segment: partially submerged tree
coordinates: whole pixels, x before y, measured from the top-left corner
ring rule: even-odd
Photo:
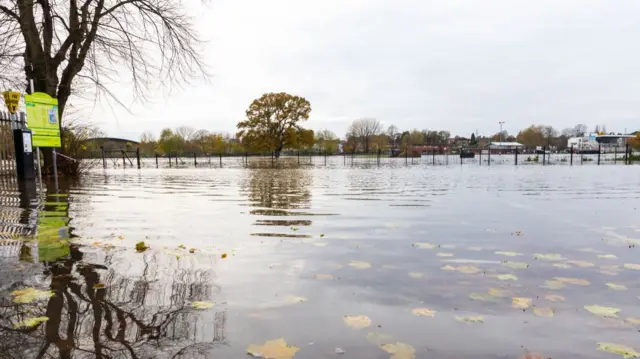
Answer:
[[[299,123],[308,119],[311,109],[310,104],[305,98],[284,93],[267,93],[252,102],[249,108],[246,112],[247,120],[239,122],[237,126],[239,130],[237,136],[246,147],[254,151],[273,151],[277,159],[280,155],[281,151],[286,148],[298,148],[313,145],[313,131],[305,130]]]
[[[361,141],[365,153],[369,152],[372,136],[379,134],[381,132],[382,126],[378,120],[374,118],[364,118],[353,121],[348,131],[348,135],[357,137]]]
[[[170,85],[187,81],[195,76],[205,74],[203,63],[198,49],[200,42],[190,18],[186,14],[182,2],[177,0],[0,0],[0,82],[0,86],[9,87],[28,88],[25,78],[34,80],[34,90],[58,98],[61,131],[63,127],[63,114],[74,91],[82,86],[82,96],[105,94],[122,103],[109,88],[110,83],[122,81],[121,75],[128,73],[133,86],[134,96],[144,98],[146,92],[159,80],[163,84]]]

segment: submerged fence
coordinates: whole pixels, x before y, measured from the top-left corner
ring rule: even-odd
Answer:
[[[393,166],[410,165],[450,166],[455,165],[470,165],[483,166],[506,165],[522,166],[587,165],[627,165],[640,163],[640,152],[635,152],[629,146],[607,153],[549,153],[545,150],[541,153],[523,153],[516,151],[509,153],[500,153],[492,152],[475,154],[471,159],[459,154],[442,154],[435,151],[417,156],[410,156],[406,153],[399,156],[391,156],[380,151],[369,153],[350,153],[334,154],[299,151],[284,152],[278,157],[273,153],[211,153],[157,154],[152,157],[142,156],[139,150],[131,151],[102,151],[86,158],[85,161],[94,161],[96,165],[106,168],[225,168],[264,167],[284,168],[294,166],[327,166],[334,167],[358,165],[389,165]]]

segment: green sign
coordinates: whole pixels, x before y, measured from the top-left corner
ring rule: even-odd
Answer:
[[[51,97],[45,93],[37,92],[30,95],[25,95],[25,100],[27,116],[27,127],[32,131],[33,147],[61,147],[60,128],[58,116],[58,103],[57,99]]]

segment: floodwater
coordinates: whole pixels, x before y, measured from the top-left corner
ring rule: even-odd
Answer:
[[[637,355],[640,345],[640,166],[526,167],[392,167],[362,166],[344,168],[95,170],[76,183],[61,183],[59,193],[50,192],[43,207],[21,205],[15,194],[4,192],[2,214],[4,232],[0,255],[0,358],[246,358],[249,352],[258,357],[289,358],[517,358],[530,352],[529,358],[612,358]],[[31,234],[35,240],[17,240],[16,233]],[[148,249],[136,252],[136,243],[143,242]]]

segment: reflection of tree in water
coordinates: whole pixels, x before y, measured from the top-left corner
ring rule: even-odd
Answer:
[[[204,358],[214,345],[224,342],[225,312],[196,311],[189,306],[190,301],[207,301],[220,289],[213,284],[211,271],[189,267],[190,260],[182,259],[176,269],[166,263],[174,257],[150,251],[142,254],[127,252],[106,252],[100,249],[100,256],[89,252],[82,247],[72,244],[66,256],[55,261],[28,265],[21,273],[23,277],[16,275],[11,286],[1,286],[0,301],[0,358]],[[15,304],[9,295],[11,291],[31,286],[42,288],[44,280],[50,280],[49,288],[55,295],[46,301],[27,304]],[[49,320],[32,328],[14,328],[16,324],[28,318],[47,316]]]
[[[303,208],[309,208],[311,193],[309,188],[311,184],[312,178],[309,172],[303,169],[257,169],[250,169],[248,182],[243,189],[247,194],[254,206],[282,209]]]

